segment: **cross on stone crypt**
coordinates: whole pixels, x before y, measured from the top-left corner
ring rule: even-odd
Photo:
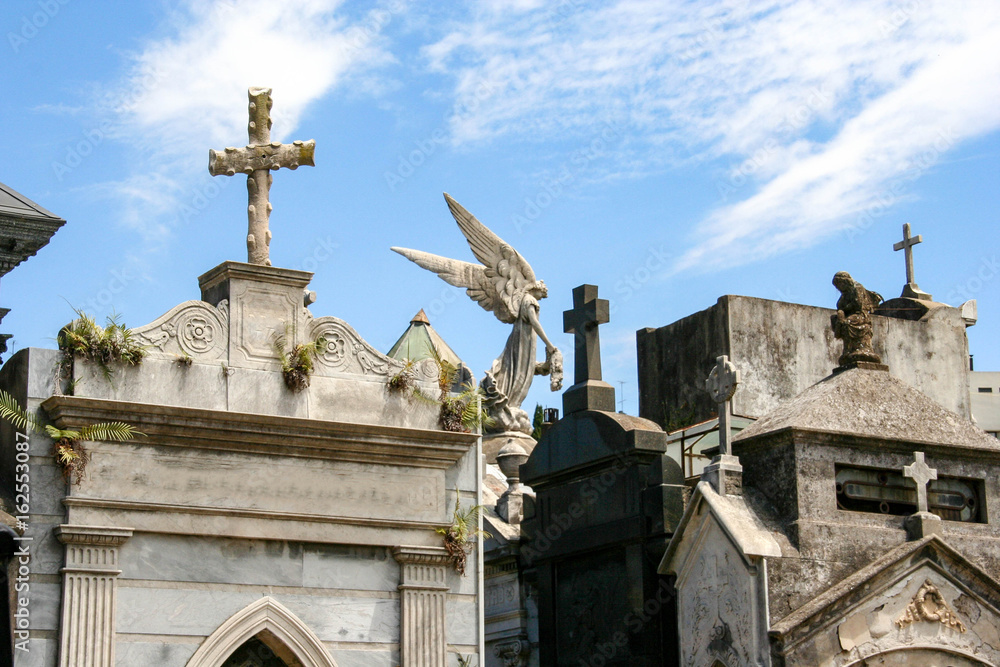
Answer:
[[[477,505],[480,484],[477,435],[441,430],[437,408],[387,390],[387,384],[406,364],[375,349],[341,318],[311,314],[310,273],[268,265],[270,170],[313,164],[313,142],[270,143],[270,90],[250,89],[250,146],[211,153],[212,174],[248,174],[248,263],[228,261],[199,276],[200,299],[183,302],[132,333],[147,349],[141,365],[116,369],[111,383],[96,364],[77,357],[60,377],[61,352],[44,349],[21,350],[0,371],[0,385],[30,410],[65,429],[95,422],[125,420],[146,436],[128,442],[88,442],[91,460],[79,483],[66,483],[51,454],[52,442],[42,434],[31,435],[32,514],[22,538],[31,546],[30,652],[16,652],[17,665],[76,667],[168,665],[195,667],[399,665],[435,667],[479,660],[479,566],[471,557],[464,577],[458,574],[438,532],[451,527],[453,508]],[[307,389],[293,392],[285,383],[275,340],[282,335],[287,351],[302,343],[319,342]],[[429,396],[438,390],[438,371],[418,363],[412,381]],[[4,421],[3,440],[14,442],[13,428]]]

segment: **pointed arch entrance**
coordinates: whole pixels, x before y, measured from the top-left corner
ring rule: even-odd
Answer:
[[[273,598],[266,596],[249,605],[222,624],[206,639],[187,663],[187,667],[222,667],[230,656],[249,642],[262,642],[270,652],[290,667],[338,667],[316,635],[290,611]]]

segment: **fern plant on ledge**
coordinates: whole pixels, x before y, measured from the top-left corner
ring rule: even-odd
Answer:
[[[93,317],[77,309],[77,319],[62,329],[57,338],[59,348],[72,358],[77,357],[94,362],[101,368],[106,379],[110,381],[114,364],[140,365],[146,354],[146,349],[133,337],[131,329],[124,325],[117,314],[108,315],[106,327],[99,326]]]
[[[37,417],[24,410],[11,395],[0,389],[0,418],[6,420],[20,430],[27,429],[39,433],[45,432],[53,441],[53,456],[62,469],[65,479],[72,484],[80,484],[91,456],[82,442],[88,440],[128,441],[137,436],[145,435],[129,424],[120,421],[99,423],[84,426],[78,430],[60,429],[50,424],[42,424]]]

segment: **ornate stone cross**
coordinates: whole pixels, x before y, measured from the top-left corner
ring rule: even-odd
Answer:
[[[928,513],[927,486],[928,482],[937,479],[937,470],[929,467],[925,462],[924,452],[914,452],[915,462],[904,467],[903,473],[905,477],[911,478],[915,481],[917,488],[917,510],[921,513]]]
[[[597,298],[598,290],[597,286],[584,284],[573,289],[573,309],[564,311],[564,332],[574,334],[575,340],[574,365],[574,383],[578,384],[591,380],[602,380],[599,333],[598,329],[599,325],[609,322],[609,300]]]
[[[269,214],[272,209],[269,199],[269,191],[272,180],[270,171],[285,168],[295,169],[301,165],[314,166],[315,141],[295,141],[291,144],[270,141],[271,118],[270,111],[272,105],[271,88],[249,88],[249,145],[243,148],[226,147],[221,153],[210,149],[209,171],[213,176],[243,173],[247,175],[248,202],[248,230],[247,243],[249,264],[270,265],[269,254],[270,231],[268,227]]]
[[[719,422],[719,437],[720,455],[727,456],[731,455],[730,402],[741,380],[740,372],[725,354],[717,357],[717,361],[706,381],[706,388],[718,406]]]
[[[913,261],[913,246],[922,242],[922,235],[911,236],[911,227],[909,223],[904,223],[903,228],[903,239],[899,242],[895,243],[893,247],[894,251],[903,250],[905,258],[906,278],[906,285],[901,296],[926,300],[931,300],[931,295],[919,289],[915,281]]]

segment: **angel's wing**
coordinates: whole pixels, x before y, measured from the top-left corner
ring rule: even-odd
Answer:
[[[444,257],[421,251],[398,247],[390,248],[424,268],[435,273],[443,280],[454,286],[465,288],[468,295],[486,310],[494,312],[502,322],[513,323],[516,318],[516,311],[512,311],[496,289],[493,281],[488,278],[486,268],[480,265]]]
[[[487,279],[492,283],[495,290],[511,313],[516,314],[519,308],[520,297],[524,290],[536,282],[536,277],[531,267],[515,249],[497,236],[450,196],[446,192],[444,196],[451,212],[462,232],[466,238],[474,255],[484,265]]]

